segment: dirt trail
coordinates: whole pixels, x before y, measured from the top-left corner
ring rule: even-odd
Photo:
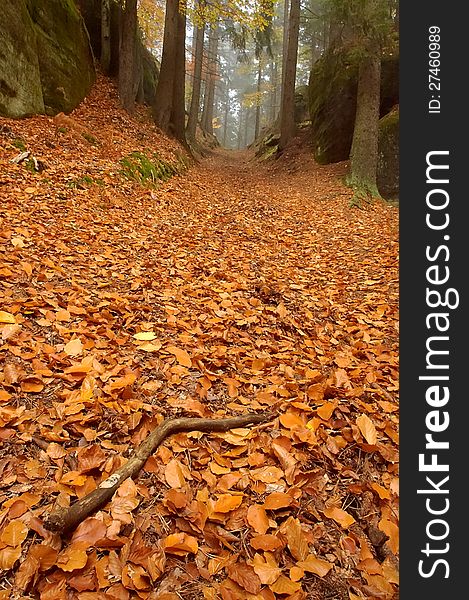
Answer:
[[[9,161],[16,151],[5,143],[0,158],[3,170],[0,236],[0,435],[2,439],[0,501],[0,598],[16,598],[10,587],[28,591],[31,598],[79,598],[79,592],[99,590],[103,598],[250,600],[397,597],[398,515],[398,321],[398,209],[377,201],[361,210],[350,207],[351,192],[340,183],[346,165],[318,166],[306,151],[261,164],[248,152],[218,151],[157,188],[146,188],[118,176],[118,144],[112,153],[65,137],[59,144],[46,117],[10,126],[26,138],[49,164],[39,175]],[[187,415],[217,418],[275,408],[280,418],[258,428],[204,436],[183,434],[170,438],[147,464],[136,483],[129,482],[101,512],[81,525],[74,538],[62,540],[45,531],[40,522],[57,500],[65,505],[88,492],[120,465],[129,447],[138,444],[163,417]],[[86,173],[93,181],[77,185]],[[128,117],[114,114],[117,124]],[[129,151],[137,137],[126,141]]]

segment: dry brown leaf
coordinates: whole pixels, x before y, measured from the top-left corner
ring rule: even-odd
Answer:
[[[302,570],[310,572],[315,574],[320,577],[324,577],[329,572],[333,565],[329,562],[325,560],[319,558],[311,554],[309,554],[306,559],[297,563],[297,567],[301,568]]]
[[[287,545],[293,557],[298,561],[305,560],[309,553],[309,546],[304,532],[302,529],[299,519],[290,516],[282,525],[281,530],[287,538]]]
[[[169,486],[176,489],[181,488],[185,486],[186,482],[180,462],[176,459],[172,459],[166,466],[164,471],[166,481]]]
[[[350,514],[338,507],[332,506],[323,510],[323,514],[328,518],[330,518],[337,522],[340,526],[346,529],[350,527],[356,520]]]
[[[99,540],[106,536],[107,527],[101,520],[90,517],[80,523],[75,530],[71,539],[71,543],[83,541],[92,546]]]
[[[214,512],[219,513],[227,513],[239,507],[243,500],[243,496],[239,495],[223,494],[218,497],[218,498],[214,503],[213,508]]]
[[[269,585],[270,589],[275,593],[284,595],[286,594],[291,595],[301,589],[301,583],[295,582],[283,575],[281,575],[274,583]]]
[[[390,550],[395,554],[397,554],[399,550],[399,528],[397,524],[392,522],[388,519],[383,518],[380,521],[378,526],[380,530],[384,532],[389,538],[387,542]]]
[[[87,553],[86,551],[89,545],[87,541],[78,541],[68,546],[58,555],[56,563],[61,570],[68,572],[83,568],[86,564],[87,560]]]
[[[376,445],[377,441],[377,432],[375,427],[369,416],[362,414],[356,418],[356,423],[367,443],[371,445]]]
[[[166,351],[174,355],[180,365],[190,368],[192,365],[192,361],[188,353],[184,350],[175,346],[167,346]]]
[[[20,558],[22,551],[21,546],[15,546],[17,547],[7,546],[0,549],[0,569],[7,571],[13,568],[16,562]]]
[[[237,563],[227,566],[226,570],[229,577],[233,580],[241,587],[251,594],[258,594],[261,588],[261,582],[253,567],[244,563],[237,562]]]
[[[196,538],[185,533],[174,533],[163,539],[162,544],[163,549],[168,553],[180,556],[184,556],[189,553],[196,554],[198,550],[198,543]]]
[[[0,323],[12,324],[16,324],[16,319],[14,315],[8,312],[1,310],[0,311]]]
[[[292,497],[287,494],[283,492],[273,492],[266,497],[263,506],[267,510],[276,510],[288,507],[293,501]]]
[[[28,528],[23,521],[19,520],[14,520],[7,524],[3,530],[0,536],[0,541],[9,546],[15,547],[20,546],[27,536],[28,532]]]
[[[270,534],[261,534],[255,536],[250,539],[250,544],[255,550],[274,551],[283,546],[281,540],[274,535]]]
[[[269,552],[265,552],[263,556],[258,553],[255,554],[252,561],[252,565],[255,572],[258,576],[262,584],[271,585],[281,576],[282,569],[278,565],[273,554]]]
[[[269,465],[267,466],[256,469],[250,471],[250,477],[255,481],[261,481],[265,483],[275,483],[279,481],[284,475],[283,471],[279,467]]]
[[[247,513],[247,520],[251,527],[259,534],[265,534],[269,527],[269,519],[264,508],[260,505],[253,505],[249,506]]]

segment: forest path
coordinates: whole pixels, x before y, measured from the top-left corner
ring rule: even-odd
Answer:
[[[102,145],[89,143],[80,134],[60,133],[46,116],[5,124],[0,159],[2,202],[0,206],[0,439],[2,444],[0,510],[3,515],[0,582],[11,598],[23,598],[27,588],[51,598],[65,598],[65,588],[107,591],[110,597],[159,597],[153,590],[184,600],[225,598],[253,600],[349,598],[350,580],[359,596],[394,600],[398,582],[398,208],[379,202],[351,209],[351,193],[341,182],[345,165],[318,166],[307,151],[260,163],[250,153],[219,150],[181,174],[154,188],[122,177],[119,161],[137,148],[154,148],[170,156],[171,144],[118,110],[111,121],[89,101],[77,115],[102,137]],[[163,417],[192,416],[215,418],[274,409],[280,416],[262,426],[219,434],[179,434],[168,439],[147,463],[135,483],[129,480],[99,513],[80,524],[73,540],[59,540],[43,528],[41,521],[57,500],[71,503],[100,484]],[[10,161],[18,152],[19,139],[48,166],[40,173]],[[47,548],[47,570],[38,564]]]
[[[341,183],[345,170],[344,164],[324,166],[317,165],[308,153],[278,161],[258,162],[250,151],[233,151],[218,149],[182,177],[180,189],[185,191],[180,198],[171,183],[166,184],[170,194],[186,214],[184,222],[190,228],[202,229],[204,239],[208,239],[219,248],[213,258],[217,264],[226,259],[231,266],[245,271],[250,264],[251,276],[274,281],[280,279],[284,285],[290,277],[292,283],[311,284],[311,292],[327,287],[329,295],[334,285],[337,296],[358,295],[369,289],[364,282],[374,280],[375,284],[389,280],[389,267],[394,261],[397,244],[397,209],[384,203],[377,203],[362,210],[350,208],[351,191]],[[395,301],[397,290],[397,275],[389,281],[391,298]]]

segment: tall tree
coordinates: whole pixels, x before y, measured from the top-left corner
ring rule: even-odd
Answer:
[[[350,172],[347,178],[348,183],[357,191],[358,197],[362,195],[369,196],[380,196],[377,187],[378,141],[378,129],[380,97],[381,59],[379,51],[370,44],[367,53],[360,61],[358,74],[357,103],[353,138],[350,156]]]
[[[120,101],[124,109],[131,113],[135,110],[135,100],[137,93],[139,80],[136,76],[136,47],[137,25],[137,0],[126,0],[122,10],[122,24],[119,57],[119,67],[118,90]]]
[[[202,76],[204,40],[205,28],[205,23],[202,21],[195,25],[195,37],[194,60],[193,79],[191,101],[186,131],[186,135],[189,142],[195,141],[197,124],[199,116],[200,99],[202,78]],[[199,2],[199,6],[203,3]]]
[[[288,43],[289,16],[290,4],[290,0],[284,0],[283,5],[283,27],[282,50],[282,60],[281,83],[280,90],[281,100],[282,104],[282,99],[284,87],[284,82],[286,70],[287,53]]]
[[[259,53],[258,64],[258,68],[256,86],[256,103],[255,124],[255,128],[254,139],[258,138],[260,130],[261,114],[261,99],[262,69],[262,57]]]
[[[294,102],[298,45],[300,14],[300,0],[291,0],[290,5],[288,28],[288,41],[286,53],[285,72],[283,79],[283,91],[281,100],[280,117],[280,130],[279,151],[283,150],[296,133],[296,129],[294,113]]]
[[[214,112],[215,90],[216,83],[218,76],[218,45],[219,29],[218,22],[214,22],[211,27],[209,36],[208,47],[207,72],[205,82],[204,103],[201,126],[208,133],[213,135],[213,120]]]
[[[164,132],[170,134],[170,124],[173,96],[173,92],[175,69],[176,45],[177,27],[178,29],[177,17],[179,6],[179,0],[167,0],[166,5],[163,44],[161,63],[157,86],[155,103],[153,107],[153,116],[156,123]]]
[[[360,200],[375,196],[379,197],[377,186],[378,143],[378,129],[380,98],[381,57],[384,40],[388,37],[392,24],[388,0],[334,0],[338,18],[348,27],[348,44],[352,43],[359,58],[356,116],[350,158],[350,171],[347,177],[347,182],[355,191],[353,203],[359,204]]]
[[[111,25],[110,8],[110,0],[102,0],[101,5],[101,49],[100,62],[104,73],[109,75],[111,56],[111,30],[110,23]]]
[[[162,57],[156,93],[156,99],[153,108],[153,117],[159,128],[169,135],[176,137],[180,142],[186,145],[185,130],[185,110],[184,95],[185,73],[185,6],[179,3],[179,0],[167,0],[166,5]]]
[[[177,25],[176,41],[175,68],[172,96],[172,104],[170,118],[170,133],[185,146],[187,146],[185,134],[185,49],[186,23],[186,15],[185,11],[178,11],[176,19]]]

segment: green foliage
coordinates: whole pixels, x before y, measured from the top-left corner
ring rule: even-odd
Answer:
[[[104,181],[99,178],[94,178],[88,175],[84,175],[75,179],[74,179],[67,182],[68,187],[79,189],[85,189],[93,185],[104,186]]]
[[[26,151],[26,145],[23,139],[21,138],[15,138],[11,143],[13,144],[12,145],[23,152]]]
[[[155,152],[148,156],[144,153],[139,151],[135,151],[121,160],[120,163],[122,168],[121,173],[127,178],[152,187],[157,186],[161,181],[165,181],[181,171],[186,166],[183,160],[179,156],[179,164],[172,164],[160,158]]]
[[[35,162],[30,158],[28,158],[24,163],[25,167],[29,172],[33,173],[37,173]]]
[[[329,20],[343,26],[342,41],[348,45],[354,46],[354,51],[360,54],[367,52],[369,47],[377,44],[383,48],[391,35],[392,20],[389,8],[389,0],[330,0],[328,6]]]
[[[345,179],[344,183],[353,190],[354,194],[350,202],[350,207],[362,208],[362,203],[364,202],[370,204],[375,200],[382,200],[382,199],[375,182],[369,181],[357,180],[352,174],[348,174]]]
[[[98,145],[98,141],[90,134],[86,132],[83,132],[82,134],[83,138],[87,141],[92,145],[96,146]]]

